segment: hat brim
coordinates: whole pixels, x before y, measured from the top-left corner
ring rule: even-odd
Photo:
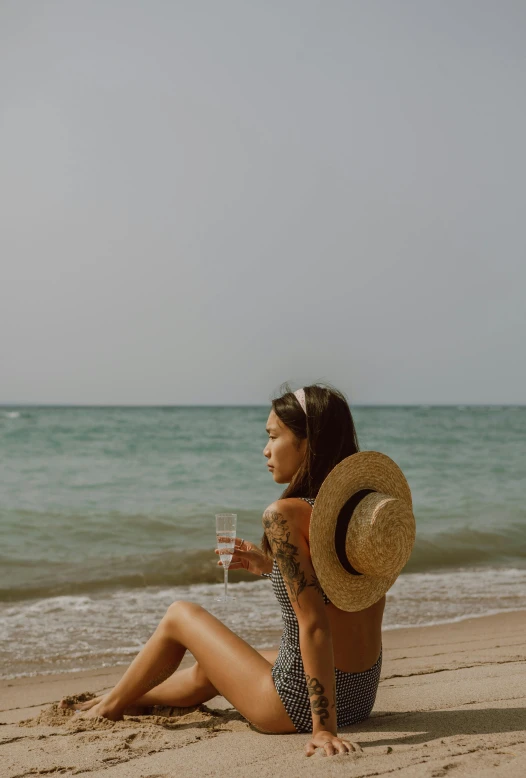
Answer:
[[[409,485],[398,465],[386,455],[376,451],[367,451],[354,454],[341,461],[326,477],[316,497],[310,520],[309,538],[312,563],[321,586],[333,604],[344,611],[359,611],[371,606],[381,598],[395,582],[400,571],[388,577],[361,575],[353,576],[344,569],[338,557],[335,546],[335,530],[340,511],[353,494],[364,489],[368,489],[389,495],[405,502],[412,510],[412,500]]]

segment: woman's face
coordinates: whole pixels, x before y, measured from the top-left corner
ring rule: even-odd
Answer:
[[[297,440],[290,428],[283,424],[272,409],[267,421],[266,428],[269,438],[263,452],[269,466],[275,482],[280,484],[289,483],[303,460],[306,452],[307,440],[302,440],[298,449]]]

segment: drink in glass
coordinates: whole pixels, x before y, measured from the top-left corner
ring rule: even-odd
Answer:
[[[234,551],[235,546],[236,530],[237,514],[231,513],[221,513],[215,515],[216,523],[216,536],[217,548],[221,551],[219,555],[224,569],[224,595],[214,599],[220,602],[228,602],[236,597],[227,594],[228,578],[228,570]]]

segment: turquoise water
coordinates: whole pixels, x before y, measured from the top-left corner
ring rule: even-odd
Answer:
[[[100,665],[106,655],[113,664],[123,650],[126,657],[154,628],[164,604],[182,593],[207,604],[223,578],[214,554],[214,513],[228,511],[238,513],[238,535],[259,542],[262,511],[284,488],[274,483],[262,452],[266,442],[265,424],[269,407],[148,407],[144,408],[0,407],[0,634],[3,675]],[[433,622],[526,605],[526,510],[524,500],[526,481],[526,407],[358,407],[353,410],[361,449],[376,449],[390,455],[402,468],[412,489],[418,537],[410,562],[391,593],[392,608],[386,610],[386,626]],[[274,629],[279,634],[279,616],[267,583],[246,574],[232,574],[233,587],[244,591],[252,617],[241,609],[236,631],[262,645]],[[92,638],[77,643],[84,624],[94,633],[104,616],[108,633],[95,651]],[[64,645],[46,632],[52,627],[75,637]],[[456,596],[447,601],[452,581],[456,581]],[[126,617],[119,608],[126,602]]]

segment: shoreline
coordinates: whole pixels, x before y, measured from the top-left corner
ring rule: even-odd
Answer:
[[[90,668],[82,668],[66,669],[60,672],[53,670],[7,676],[0,676],[0,693],[3,684],[12,684],[13,682],[32,679],[38,682],[46,679],[59,679],[65,676],[88,676],[93,673],[98,675],[107,672],[111,673],[118,672],[120,668],[125,668],[131,663],[133,656],[127,661]],[[445,627],[467,621],[484,619],[505,614],[526,613],[526,608],[511,608],[509,609],[499,609],[481,614],[470,614],[445,620],[414,625],[391,625],[382,627],[382,633],[393,632],[401,630],[416,630],[437,627]],[[266,650],[278,650],[279,642],[271,646],[262,646]],[[183,663],[188,657],[188,653],[183,660]],[[254,646],[258,651],[260,646]]]
[[[401,769],[405,778],[453,775],[487,778],[518,778],[526,773],[526,610],[517,610],[428,627],[406,627],[383,631],[384,658],[377,700],[370,719],[339,731],[348,739],[358,743],[362,750],[355,754],[330,757],[330,776],[386,775]],[[42,771],[99,778],[142,778],[146,776],[246,776],[247,771],[257,769],[260,778],[319,776],[318,754],[308,759],[303,752],[307,735],[266,735],[258,732],[221,696],[196,709],[183,709],[170,716],[127,717],[116,724],[99,719],[81,721],[57,715],[54,705],[63,695],[107,691],[124,673],[123,665],[91,670],[0,681],[0,740],[5,778]],[[186,667],[194,661],[187,652],[180,667]]]

